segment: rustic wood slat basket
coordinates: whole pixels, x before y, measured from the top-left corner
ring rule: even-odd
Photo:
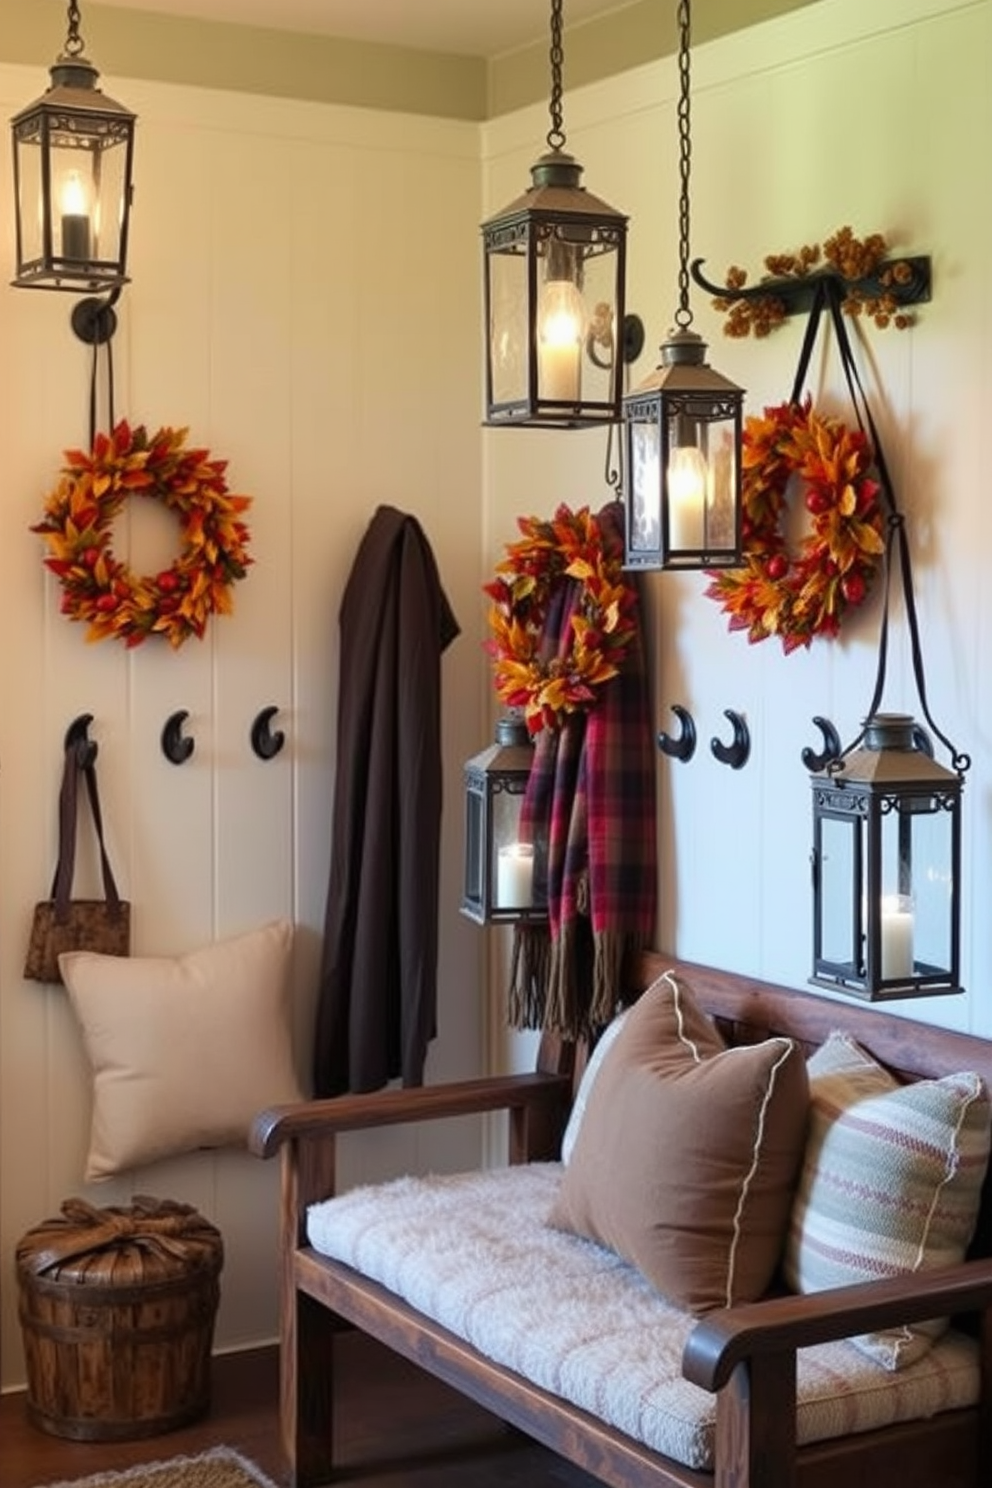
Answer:
[[[224,1251],[221,1233],[190,1206],[137,1196],[130,1207],[97,1209],[76,1198],[63,1203],[61,1218],[48,1220],[23,1236],[16,1249],[20,1319],[26,1355],[28,1418],[48,1433],[78,1440],[123,1440],[151,1436],[179,1428],[207,1412],[210,1398],[210,1361]]]

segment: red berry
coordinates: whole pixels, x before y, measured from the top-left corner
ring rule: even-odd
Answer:
[[[805,496],[805,504],[809,512],[813,515],[818,515],[823,513],[828,507],[828,500],[823,493],[815,489],[811,489]]]
[[[156,582],[158,588],[164,593],[170,593],[174,592],[178,585],[178,579],[175,573],[171,570],[162,571],[157,577]]]
[[[769,578],[775,583],[785,577],[789,567],[789,562],[785,555],[781,553],[777,553],[771,557],[767,565],[767,573]]]
[[[863,576],[859,571],[855,570],[847,574],[841,582],[842,593],[847,602],[852,605],[858,605],[863,601],[866,591],[866,584]]]
[[[107,613],[113,611],[117,606],[118,601],[116,596],[112,593],[104,593],[99,596],[95,603],[95,608],[102,613]]]
[[[83,552],[83,560],[86,566],[90,568],[94,567],[98,560],[100,555],[100,549],[94,546],[90,546]]]

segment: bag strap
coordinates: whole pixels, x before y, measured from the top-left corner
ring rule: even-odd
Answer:
[[[54,877],[51,896],[55,905],[55,921],[63,924],[68,917],[74,874],[78,811],[78,779],[83,776],[99,846],[104,894],[111,916],[115,918],[121,913],[121,901],[105,845],[93,751],[86,741],[78,741],[66,747],[65,760],[59,806],[59,855]]]

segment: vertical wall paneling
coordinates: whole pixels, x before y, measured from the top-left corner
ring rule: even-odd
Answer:
[[[228,486],[251,496],[252,568],[233,589],[234,612],[176,651],[153,640],[129,653],[109,641],[93,646],[58,613],[58,585],[42,571],[42,542],[29,532],[67,446],[85,443],[89,356],[67,328],[72,297],[0,289],[0,343],[7,373],[0,421],[7,457],[7,540],[0,547],[0,1158],[4,1384],[23,1377],[12,1265],[15,1239],[78,1191],[97,1203],[124,1203],[137,1191],[193,1202],[221,1227],[227,1247],[217,1345],[232,1348],[274,1336],[277,1170],[235,1150],[179,1156],[87,1189],[81,1181],[89,1121],[89,1082],[80,1039],[64,992],[23,982],[20,971],[32,902],[46,892],[53,864],[62,733],[77,712],[93,712],[113,861],[133,905],[135,953],[175,955],[285,914],[297,923],[293,978],[295,1044],[301,1079],[306,1080],[329,865],[336,715],[338,606],[358,541],[379,501],[416,513],[431,536],[453,605],[469,635],[482,572],[479,430],[472,376],[479,355],[474,283],[479,174],[476,127],[124,81],[116,89],[139,113],[131,284],[123,295],[114,347],[118,417],[189,428],[189,443],[228,460]],[[476,939],[457,915],[460,761],[477,745],[479,654],[460,639],[444,658],[444,758],[448,791],[443,841],[439,1031],[430,1070],[475,1073],[480,1059],[481,995]],[[479,1133],[435,1132],[398,1141],[355,1140],[345,1162],[353,1179],[414,1165],[467,1166],[478,1159]],[[142,571],[172,560],[174,533],[160,508],[134,506],[117,520],[114,545]],[[275,758],[262,762],[250,748],[251,721],[270,705],[287,742]],[[178,767],[159,748],[165,718],[182,708],[194,752]],[[38,83],[28,69],[0,68],[0,97],[11,114]],[[410,253],[403,224],[418,224],[421,206],[432,214],[437,229]],[[84,854],[79,889],[96,891],[96,862]],[[11,223],[2,213],[0,252],[12,260]],[[10,202],[9,166],[3,159],[0,194]]]

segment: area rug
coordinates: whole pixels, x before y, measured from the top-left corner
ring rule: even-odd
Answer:
[[[276,1488],[271,1480],[246,1458],[230,1448],[218,1448],[193,1456],[179,1456],[138,1466],[121,1471],[99,1473],[79,1479],[50,1484],[46,1488]]]

